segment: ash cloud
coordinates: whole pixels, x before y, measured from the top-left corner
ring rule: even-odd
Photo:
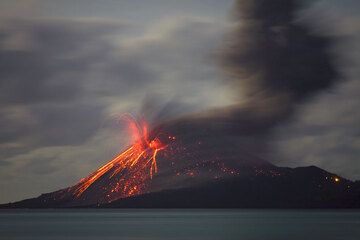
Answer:
[[[297,103],[302,103],[321,91],[329,87],[338,80],[339,75],[336,69],[330,52],[334,39],[318,35],[307,26],[301,24],[296,18],[299,10],[305,8],[300,1],[290,0],[275,0],[269,1],[258,0],[254,1],[237,1],[234,15],[239,20],[230,46],[225,53],[223,66],[235,83],[239,83],[241,87],[245,87],[248,95],[262,101],[266,97],[274,97],[283,100],[280,105],[286,105],[285,109],[294,109]]]
[[[269,142],[276,127],[290,120],[301,105],[309,101],[320,92],[330,88],[341,78],[337,70],[330,52],[335,40],[324,36],[318,35],[307,26],[296,20],[298,12],[307,7],[298,1],[290,0],[266,0],[244,1],[240,0],[236,2],[234,10],[235,28],[222,52],[220,62],[229,85],[238,92],[239,103],[229,107],[214,109],[168,121],[158,127],[183,137],[188,141],[202,139],[213,143],[220,151],[226,151],[230,149],[234,152],[243,151],[259,156],[267,155],[269,148]]]

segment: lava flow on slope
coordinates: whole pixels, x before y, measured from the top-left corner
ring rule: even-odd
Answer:
[[[149,186],[149,182],[158,171],[157,160],[158,153],[166,149],[169,144],[177,138],[171,136],[167,136],[160,134],[150,137],[148,125],[144,120],[137,121],[130,115],[125,115],[124,118],[128,123],[129,129],[133,140],[133,144],[89,176],[80,180],[81,181],[69,190],[75,198],[85,200],[90,197],[83,196],[93,186],[99,182],[97,193],[100,188],[100,194],[95,194],[98,202],[108,202],[120,198],[128,197],[146,192]],[[167,144],[164,143],[166,140]]]

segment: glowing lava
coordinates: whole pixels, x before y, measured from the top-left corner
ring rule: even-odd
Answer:
[[[158,153],[167,147],[161,142],[158,136],[156,136],[150,139],[148,129],[148,124],[144,121],[137,121],[129,115],[125,115],[124,118],[129,123],[129,127],[133,141],[132,145],[120,154],[86,178],[82,179],[76,186],[73,194],[78,198],[96,181],[103,177],[112,178],[116,178],[115,184],[111,186],[107,186],[109,189],[105,187],[104,190],[108,192],[106,196],[111,200],[116,198],[127,197],[142,193],[149,179],[152,179],[154,174],[156,174],[158,170],[156,158]],[[168,138],[173,140],[176,138]],[[110,196],[110,194],[116,196]]]
[[[159,132],[159,128],[163,131],[171,131],[159,125],[150,132],[147,123],[143,120],[136,120],[129,115],[124,115],[124,119],[127,121],[132,139],[132,145],[126,149],[107,163],[72,187],[66,191],[73,197],[87,204],[100,204],[110,202],[118,199],[171,188],[180,188],[197,185],[207,181],[239,176],[241,172],[237,169],[244,169],[242,174],[249,174],[255,171],[254,175],[267,174],[269,172],[261,169],[263,165],[261,160],[256,166],[260,169],[251,169],[252,165],[246,168],[244,162],[240,167],[233,159],[233,151],[225,151],[221,150],[224,145],[215,146],[197,137],[182,135],[178,133],[176,137],[163,133]],[[157,158],[160,152],[162,156],[160,165],[161,171],[157,178],[153,178],[158,172],[158,165]],[[278,173],[269,173],[275,176]]]

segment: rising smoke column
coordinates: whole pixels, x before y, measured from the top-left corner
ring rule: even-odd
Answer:
[[[221,58],[221,66],[226,76],[226,80],[237,90],[242,100],[241,104],[235,105],[220,109],[215,109],[179,119],[175,123],[179,128],[195,125],[195,129],[204,129],[211,134],[211,130],[220,134],[222,132],[241,135],[252,133],[265,134],[275,126],[289,119],[296,110],[299,105],[304,103],[320,92],[332,86],[338,79],[338,73],[330,53],[330,49],[334,40],[317,34],[308,27],[297,21],[297,13],[306,6],[300,5],[301,1],[287,0],[238,0],[234,7],[234,14],[236,25],[233,32],[226,43]]]
[[[223,48],[220,64],[229,85],[239,93],[239,104],[219,109],[214,109],[178,119],[164,123],[159,127],[171,132],[179,137],[183,137],[188,142],[201,140],[210,144],[211,148],[215,148],[219,151],[226,151],[233,155],[248,153],[256,155],[267,152],[273,131],[276,127],[290,120],[300,105],[309,101],[320,92],[329,88],[338,80],[339,76],[330,52],[334,39],[316,34],[310,27],[303,24],[297,19],[297,14],[306,7],[304,1],[286,0],[237,0],[234,6],[233,13],[235,20],[235,27]]]
[[[297,104],[303,102],[323,90],[331,86],[339,77],[329,52],[333,39],[317,35],[307,26],[302,25],[296,20],[301,1],[289,0],[258,0],[250,1],[238,0],[235,6],[235,13],[238,23],[229,47],[225,52],[223,66],[233,82],[244,89],[249,96],[260,102],[270,99],[276,98],[278,105],[272,107],[290,110],[295,110]]]

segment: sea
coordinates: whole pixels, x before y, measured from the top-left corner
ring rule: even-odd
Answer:
[[[178,240],[182,239],[211,240],[268,240],[302,240],[306,239],[323,240],[360,240],[360,210],[274,210],[252,209],[158,209],[82,209],[70,210],[56,209],[54,210],[0,210],[0,239],[9,240],[43,240],[58,240],[62,239],[77,240],[116,240],[120,239],[133,240]]]

